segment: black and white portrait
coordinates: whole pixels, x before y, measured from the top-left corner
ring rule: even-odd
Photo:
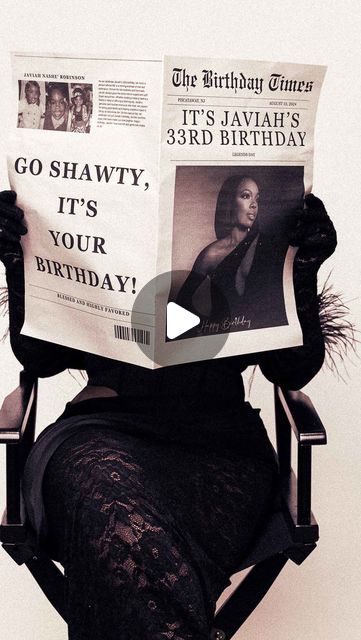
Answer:
[[[298,166],[274,166],[220,167],[186,166],[177,168],[175,190],[173,242],[173,268],[176,281],[181,269],[188,273],[183,282],[173,281],[170,299],[201,317],[201,325],[181,337],[249,330],[288,325],[283,286],[284,263],[288,247],[285,234],[288,217],[303,200],[303,168]]]

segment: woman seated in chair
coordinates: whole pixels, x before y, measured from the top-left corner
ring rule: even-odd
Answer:
[[[24,278],[20,236],[26,232],[22,212],[15,204],[17,194],[7,191],[0,193],[0,258],[5,263],[9,297],[10,335],[13,352],[26,369],[43,378],[69,368],[85,369],[89,383],[66,407],[61,417],[41,433],[27,462],[24,485],[28,517],[40,541],[65,568],[69,640],[134,640],[138,639],[209,640],[217,601],[266,517],[277,482],[277,470],[272,449],[258,411],[245,402],[241,373],[248,366],[257,363],[268,380],[292,389],[302,388],[318,372],[324,360],[324,341],[319,320],[317,292],[317,269],[336,247],[336,233],[321,201],[311,195],[305,197],[306,208],[295,212],[288,242],[299,247],[294,266],[295,297],[304,340],[303,346],[150,370],[20,335],[24,317]]]

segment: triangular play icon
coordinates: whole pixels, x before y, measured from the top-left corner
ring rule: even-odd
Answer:
[[[177,304],[173,302],[167,303],[167,336],[169,339],[173,339],[186,332],[200,323],[200,317]]]

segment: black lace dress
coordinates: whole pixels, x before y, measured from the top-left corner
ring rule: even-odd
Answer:
[[[25,492],[30,517],[43,542],[64,565],[69,623],[69,639],[74,640],[205,640],[209,638],[217,599],[226,586],[269,509],[275,484],[276,473],[272,450],[257,410],[245,403],[241,371],[250,364],[258,363],[267,379],[292,388],[300,388],[314,376],[323,362],[324,346],[318,318],[316,278],[295,281],[297,306],[304,335],[304,347],[184,365],[152,371],[81,353],[20,335],[23,318],[22,264],[18,264],[7,276],[9,285],[11,339],[14,352],[26,368],[42,376],[51,375],[68,367],[85,368],[91,384],[110,386],[118,391],[120,397],[87,400],[67,407],[60,419],[40,435],[27,466]]]

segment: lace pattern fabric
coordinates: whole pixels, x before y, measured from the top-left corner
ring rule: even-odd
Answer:
[[[89,430],[68,438],[57,450],[48,464],[44,479],[43,492],[49,528],[48,544],[65,567],[70,640],[164,640],[204,640],[209,638],[217,601],[240,561],[270,505],[275,472],[273,464],[266,460],[202,450],[200,446],[187,446],[178,442],[165,442],[92,426],[89,416]]]

